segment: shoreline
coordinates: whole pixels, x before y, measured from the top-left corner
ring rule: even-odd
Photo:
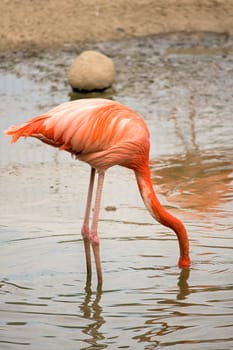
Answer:
[[[1,1],[0,8],[2,14],[0,30],[0,52],[8,51],[34,49],[50,49],[73,45],[80,45],[117,40],[123,40],[153,35],[159,35],[177,33],[185,33],[210,32],[229,36],[233,35],[233,0],[226,1],[222,0],[205,0],[201,1],[193,0],[158,0],[154,1],[146,0],[137,0],[133,2],[126,0],[113,1],[93,0],[86,1],[80,0],[77,5],[76,0],[59,0],[59,4],[52,0],[48,0],[44,6],[37,2],[26,0],[21,2],[17,0]]]

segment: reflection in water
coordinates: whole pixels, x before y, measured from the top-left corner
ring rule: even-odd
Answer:
[[[186,268],[181,270],[180,275],[178,281],[179,292],[177,295],[177,300],[182,300],[186,299],[186,298],[190,293],[188,282],[189,277],[190,273],[190,269],[188,268]]]
[[[233,198],[233,186],[232,188],[233,173],[232,152],[216,148],[211,151],[199,150],[197,139],[196,123],[199,119],[196,114],[196,112],[194,96],[192,94],[189,100],[188,115],[189,130],[188,137],[185,133],[183,126],[179,121],[183,122],[183,118],[179,118],[177,108],[170,115],[174,122],[175,130],[177,137],[180,141],[185,149],[185,153],[165,158],[163,157],[160,161],[157,159],[151,160],[151,169],[154,182],[160,185],[163,193],[168,201],[175,205],[179,205],[180,208],[185,208],[193,210],[196,214],[201,215],[207,212],[216,212],[216,208],[221,204],[228,202]]]
[[[160,311],[157,316],[152,318],[149,315],[149,319],[145,323],[147,331],[142,334],[138,335],[134,337],[139,343],[143,343],[148,345],[143,349],[156,349],[160,345],[160,341],[157,338],[168,334],[180,329],[188,328],[188,327],[176,325],[172,326],[168,323],[170,322],[161,321],[161,316],[164,312],[166,313],[165,307],[163,310],[158,310]],[[178,280],[177,284],[179,289],[177,296],[177,300],[184,300],[190,293],[189,288],[188,281],[190,274],[190,268],[186,268],[181,270]],[[175,302],[172,300],[164,299],[159,303],[166,305],[172,304]]]
[[[94,348],[103,349],[108,347],[105,342],[106,338],[101,331],[101,327],[106,321],[102,315],[103,309],[100,305],[100,301],[102,296],[102,291],[98,289],[93,300],[92,299],[93,295],[90,284],[86,284],[86,292],[84,300],[80,307],[82,313],[82,317],[87,320],[85,329],[83,327],[83,333],[89,337],[83,341],[89,345],[80,348],[83,350],[94,349]],[[156,336],[162,336],[184,327],[179,325],[173,326],[169,325],[169,323],[161,320],[163,314],[170,305],[176,303],[174,300],[164,298],[159,303],[164,305],[162,310],[155,310],[159,312],[155,318],[151,316],[154,315],[154,310],[147,310],[144,317],[148,318],[145,322],[145,327],[137,326],[141,329],[148,330],[142,334],[133,337],[137,342],[151,344],[144,349],[151,349],[159,345],[159,341],[156,340]],[[177,292],[177,301],[181,300],[185,300],[190,293],[188,282],[190,275],[190,268],[185,268],[180,271],[177,284],[178,287]],[[125,303],[125,309],[131,306]],[[155,289],[152,293],[156,293]]]
[[[196,135],[196,112],[194,95],[191,95],[189,100],[188,103],[188,118],[190,133],[189,132],[190,137],[189,137],[191,142],[189,143],[187,139],[187,136],[184,130],[183,125],[180,125],[179,120],[180,119],[183,124],[183,119],[184,118],[179,118],[179,114],[177,108],[175,107],[172,112],[170,116],[171,118],[174,122],[174,127],[177,138],[179,139],[182,144],[184,148],[186,153],[189,153],[190,149],[198,151],[198,147]]]
[[[208,212],[216,212],[218,207],[230,201],[228,200],[233,197],[232,179],[233,181],[233,165],[229,157],[231,156],[219,151],[200,152],[195,150],[177,158],[175,157],[164,158],[160,160],[152,160],[151,165],[152,176],[155,183],[159,184],[161,192],[171,204],[179,205],[179,208],[192,210],[195,214],[202,215]]]
[[[86,294],[83,302],[80,307],[84,320],[85,319],[92,322],[85,322],[86,326],[83,330],[84,334],[88,335],[88,339],[85,339],[85,342],[90,345],[80,348],[83,350],[91,349],[96,346],[99,349],[103,349],[108,346],[99,344],[99,340],[100,341],[106,338],[103,335],[100,331],[101,326],[105,323],[105,321],[102,315],[102,308],[100,304],[99,304],[101,299],[102,293],[102,289],[97,289],[96,294],[94,300],[92,300],[92,295],[93,295],[90,284],[87,283],[86,288]]]

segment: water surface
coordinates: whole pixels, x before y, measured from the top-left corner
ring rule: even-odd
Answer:
[[[178,244],[173,232],[155,222],[143,206],[132,172],[119,167],[111,168],[106,177],[99,229],[104,282],[102,293],[97,291],[95,273],[92,286],[87,285],[83,247],[80,233],[90,167],[71,159],[69,155],[55,150],[34,140],[21,140],[12,146],[2,132],[9,125],[21,122],[47,110],[53,106],[78,96],[71,95],[66,79],[66,71],[76,54],[84,48],[67,47],[63,50],[12,54],[10,61],[7,54],[1,54],[0,85],[0,168],[1,245],[0,310],[0,349],[7,349],[173,349],[233,349],[233,275],[232,234],[233,174],[232,151],[233,40],[222,35],[207,34],[198,36],[175,35],[96,44],[96,48],[112,57],[117,67],[117,82],[107,96],[122,102],[135,109],[145,118],[151,133],[151,171],[155,189],[161,201],[169,210],[184,221],[190,236],[192,267],[181,271],[177,266]]]

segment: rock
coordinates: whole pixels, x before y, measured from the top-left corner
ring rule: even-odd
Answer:
[[[96,51],[84,51],[77,57],[71,66],[68,75],[68,80],[71,86],[75,90],[86,91],[101,90],[111,86],[114,80],[115,73],[115,69],[113,61],[107,56]]]

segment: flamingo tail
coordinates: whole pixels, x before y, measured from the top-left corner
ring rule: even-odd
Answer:
[[[31,120],[27,122],[17,126],[13,126],[8,129],[4,131],[5,134],[12,137],[11,143],[15,143],[20,137],[26,137],[30,136],[34,137],[41,134],[44,127],[43,124],[45,120],[49,116],[43,115],[42,116],[36,117]]]

